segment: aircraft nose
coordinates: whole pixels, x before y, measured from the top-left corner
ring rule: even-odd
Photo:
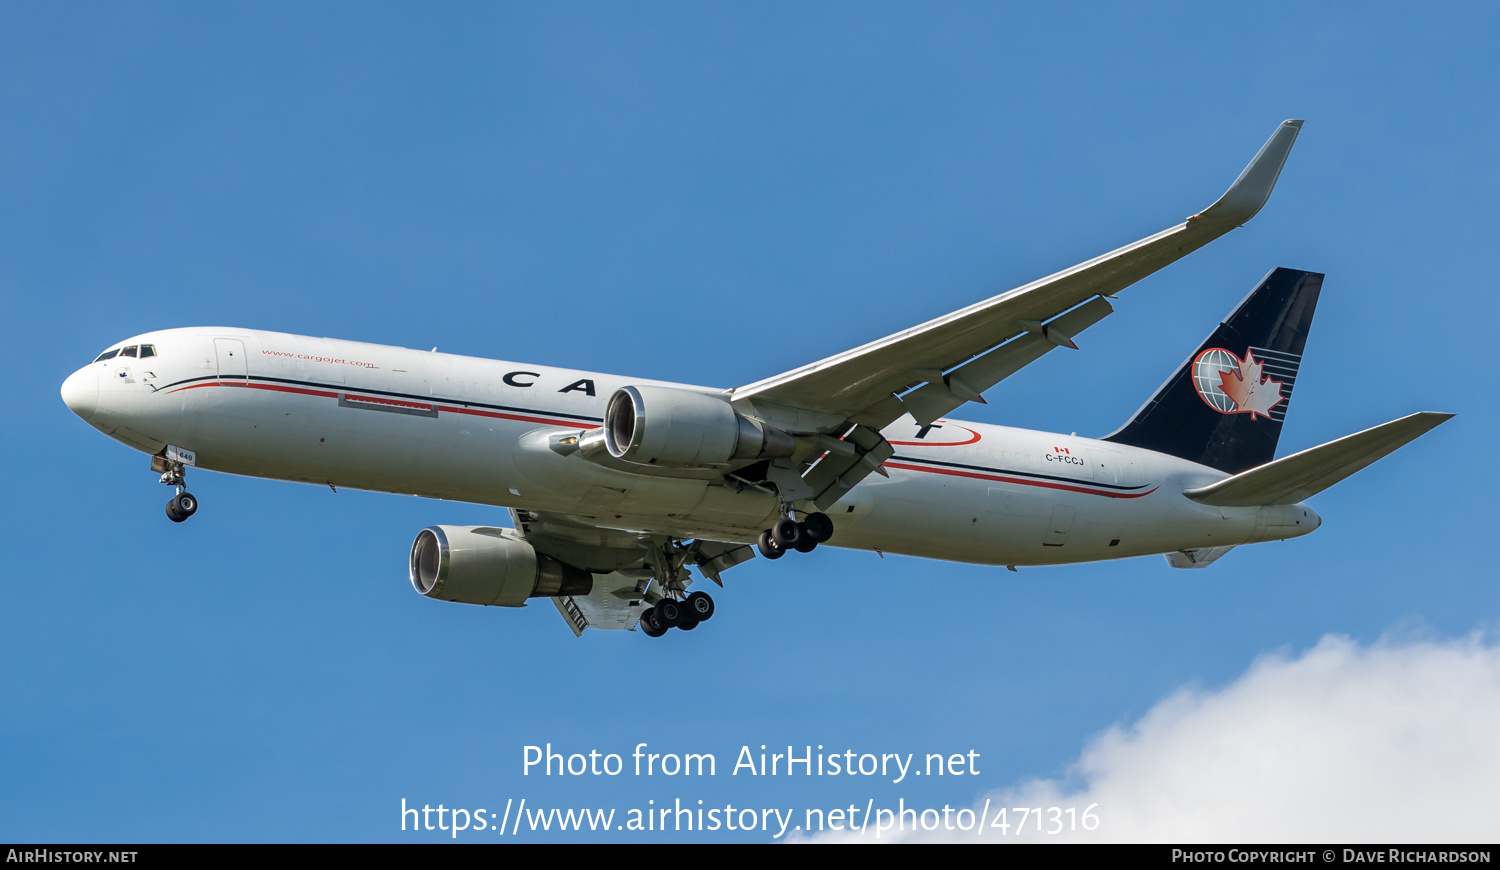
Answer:
[[[99,394],[98,367],[88,366],[75,372],[64,381],[60,391],[63,400],[70,410],[86,421],[90,420],[97,408]]]
[[[1316,530],[1321,526],[1322,522],[1321,516],[1313,509],[1304,507],[1303,509],[1307,515],[1307,519],[1311,525],[1311,530]]]

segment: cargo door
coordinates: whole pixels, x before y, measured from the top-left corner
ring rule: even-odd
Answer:
[[[219,382],[240,385],[245,385],[248,379],[246,355],[243,342],[235,339],[215,338],[214,343],[217,360]]]
[[[1065,505],[1055,505],[1043,542],[1043,546],[1060,547],[1065,544],[1074,519],[1075,511],[1073,507]]]

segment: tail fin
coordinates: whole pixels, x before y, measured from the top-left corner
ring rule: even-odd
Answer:
[[[1233,474],[1273,461],[1324,276],[1319,273],[1276,268],[1245,298],[1196,351],[1122,428],[1103,439],[1173,455]]]

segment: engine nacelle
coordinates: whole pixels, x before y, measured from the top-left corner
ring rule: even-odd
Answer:
[[[637,463],[678,467],[701,467],[792,455],[796,443],[790,435],[742,416],[722,397],[687,390],[655,386],[626,386],[616,391],[609,400],[603,426],[606,449],[616,458]]]
[[[410,556],[410,581],[415,590],[426,597],[462,603],[519,607],[529,598],[588,594],[592,587],[592,574],[539,553],[511,530],[491,527],[432,526],[421,531],[415,539]]]

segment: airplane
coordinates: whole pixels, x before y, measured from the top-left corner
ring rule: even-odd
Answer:
[[[695,628],[716,613],[712,596],[691,588],[695,571],[723,587],[721,573],[758,555],[773,560],[822,545],[1007,567],[1063,564],[1161,554],[1176,568],[1203,568],[1239,545],[1304,536],[1322,524],[1307,499],[1446,421],[1452,414],[1420,412],[1278,459],[1274,457],[1324,275],[1274,268],[1122,428],[1098,440],[959,420],[946,416],[1056,348],[1077,349],[1075,337],[1110,314],[1119,291],[1249,221],[1268,200],[1303,121],[1284,121],[1221,198],[1173,227],[1047,277],[879,340],[745,386],[723,389],[241,328],[175,328],[139,335],[116,344],[66,379],[60,391],[67,408],[110,437],[151,456],[151,468],[175,493],[165,513],[180,523],[199,509],[185,482],[188,468],[507,507],[513,527],[433,525],[415,535],[407,579],[423,597],[470,604],[514,607],[549,598],[576,636],[588,628],[639,630],[652,637]]]

